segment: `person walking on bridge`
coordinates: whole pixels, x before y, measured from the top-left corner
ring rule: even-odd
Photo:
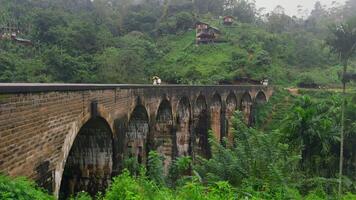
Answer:
[[[153,79],[153,85],[161,85],[161,79],[157,76],[155,76],[151,79]]]

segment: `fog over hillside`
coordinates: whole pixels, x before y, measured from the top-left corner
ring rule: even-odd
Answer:
[[[288,15],[294,15],[298,16],[302,15],[309,14],[318,0],[256,0],[256,4],[258,8],[266,8],[266,12],[272,11],[275,7],[279,5],[283,7]],[[345,3],[345,0],[319,0],[321,4],[326,6],[327,7],[343,4]]]

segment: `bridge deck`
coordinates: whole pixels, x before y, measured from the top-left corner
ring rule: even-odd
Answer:
[[[56,83],[52,84],[32,83],[0,83],[0,94],[17,93],[27,93],[38,92],[61,91],[77,91],[94,90],[117,89],[130,89],[153,88],[211,88],[229,88],[227,87],[236,88],[246,89],[257,88],[267,88],[267,86],[259,85],[162,85],[140,84],[68,84]]]

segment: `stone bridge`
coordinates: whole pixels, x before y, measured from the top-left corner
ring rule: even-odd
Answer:
[[[200,86],[166,85],[159,86],[145,85],[92,85],[70,84],[0,84],[0,172],[12,176],[25,176],[34,180],[40,185],[56,195],[67,196],[77,191],[85,190],[92,193],[102,190],[110,183],[111,177],[117,175],[124,166],[123,161],[129,157],[139,163],[146,164],[149,150],[156,150],[165,158],[164,165],[166,172],[171,161],[178,156],[200,156],[209,157],[208,130],[211,129],[218,140],[225,138],[232,139],[230,118],[235,110],[241,110],[247,123],[251,123],[251,111],[255,104],[266,102],[272,94],[272,89],[264,86],[242,86],[238,85],[220,86]]]

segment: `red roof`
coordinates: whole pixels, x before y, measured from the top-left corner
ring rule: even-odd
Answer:
[[[231,16],[224,16],[224,19],[231,18],[233,19],[235,17]]]

